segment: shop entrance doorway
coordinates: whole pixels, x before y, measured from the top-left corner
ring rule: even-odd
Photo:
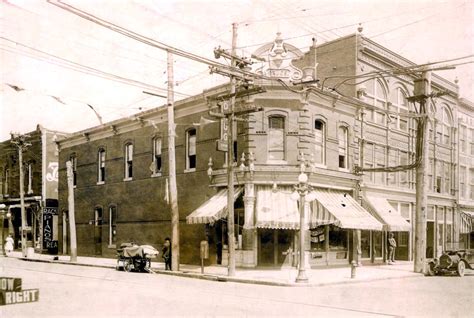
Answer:
[[[291,246],[294,252],[293,242],[294,243],[294,230],[261,229],[259,230],[258,253],[258,262],[259,266],[282,266],[286,262],[289,255],[288,252]]]

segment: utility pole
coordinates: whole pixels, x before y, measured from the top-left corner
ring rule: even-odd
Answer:
[[[19,188],[20,186],[19,192],[20,196],[21,216],[21,236],[22,256],[27,258],[26,239],[26,232],[27,234],[26,228],[27,226],[26,213],[24,201],[24,183],[23,160],[23,150],[32,145],[26,141],[26,137],[30,137],[27,135],[22,135],[18,133],[12,133],[11,136],[12,140],[10,141],[18,147],[19,163]]]
[[[212,99],[219,102],[225,101],[220,113],[210,110],[209,114],[215,117],[227,120],[227,140],[219,140],[217,144],[217,150],[227,152],[227,186],[228,184],[227,203],[228,212],[227,219],[228,243],[228,276],[235,276],[235,255],[234,200],[234,134],[236,121],[244,121],[246,120],[235,116],[240,114],[244,114],[261,110],[262,109],[252,104],[236,109],[236,98],[262,93],[264,89],[249,84],[251,78],[242,76],[234,70],[238,67],[241,69],[253,63],[245,58],[238,57],[236,54],[237,32],[237,23],[232,23],[232,46],[230,54],[219,47],[214,50],[215,58],[223,57],[231,60],[232,71],[229,71],[216,68],[211,69],[211,73],[213,72],[230,77],[230,92]],[[246,83],[246,90],[241,92],[237,92],[237,77]],[[230,100],[229,106],[225,107],[228,100]]]
[[[416,169],[416,207],[415,230],[414,272],[423,273],[426,255],[426,230],[427,226],[426,222],[427,216],[427,190],[428,182],[427,178],[428,160],[428,149],[429,145],[427,136],[428,136],[429,106],[426,101],[431,92],[431,71],[423,71],[421,79],[415,80],[414,97],[420,102],[420,115],[417,134],[417,143],[420,148],[421,152],[416,154],[420,157],[420,162]]]
[[[169,167],[169,189],[170,196],[172,237],[171,240],[172,259],[171,263],[172,271],[179,271],[180,254],[179,233],[179,215],[177,195],[176,170],[175,155],[175,134],[174,111],[174,87],[173,64],[173,54],[169,51],[167,51],[167,67],[168,83],[167,100],[168,104],[167,108],[168,112],[168,145]]]
[[[228,141],[228,162],[227,166],[228,182],[228,196],[227,200],[228,212],[228,219],[227,217],[228,229],[228,276],[235,276],[235,246],[234,223],[234,178],[233,174],[234,158],[234,123],[235,125],[234,116],[235,99],[236,85],[236,81],[235,77],[231,75],[230,78],[230,88],[231,100],[228,119],[229,134]],[[237,29],[237,23],[232,23],[232,37],[231,60],[231,65],[234,69],[236,65],[235,52],[236,54]]]
[[[77,246],[76,231],[75,214],[74,191],[74,179],[72,161],[66,161],[67,173],[68,198],[69,229],[70,227],[70,262],[77,262]]]

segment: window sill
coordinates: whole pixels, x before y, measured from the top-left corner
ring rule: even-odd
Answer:
[[[110,244],[109,243],[108,248],[113,249],[111,248],[116,249],[116,244]]]
[[[161,177],[162,175],[162,173],[160,172],[156,172],[158,173],[153,173],[151,176],[152,178],[157,177]]]
[[[350,170],[346,168],[340,168],[339,166],[339,171],[344,172],[350,172]]]
[[[128,178],[124,178],[123,181],[128,182],[126,181],[131,181],[134,179],[130,177]]]
[[[286,165],[289,163],[285,160],[270,159],[268,160],[267,160],[266,164],[273,165]]]
[[[196,168],[189,168],[191,169],[186,169],[185,168],[184,173],[189,173],[197,171],[196,170]]]
[[[100,181],[95,184],[99,185],[104,185],[105,183],[105,181]]]

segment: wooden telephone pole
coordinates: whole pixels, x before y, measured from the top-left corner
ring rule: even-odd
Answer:
[[[169,186],[171,214],[171,229],[172,233],[171,242],[172,257],[171,264],[172,271],[178,271],[179,269],[180,256],[179,233],[179,213],[177,195],[176,170],[175,151],[175,136],[174,109],[174,86],[173,63],[173,54],[169,51],[167,51],[167,67],[168,85],[167,100],[168,104],[167,108],[168,120],[168,145],[169,167]]]
[[[21,238],[22,256],[27,257],[26,237],[27,231],[27,226],[26,213],[24,199],[24,183],[23,160],[23,151],[32,144],[26,141],[26,137],[30,137],[27,135],[22,135],[18,133],[11,133],[11,143],[15,144],[18,148],[19,164],[19,185],[20,189],[19,189],[21,212]],[[4,244],[3,242],[0,244]]]
[[[429,106],[426,100],[431,94],[431,71],[423,71],[421,79],[415,80],[414,97],[420,102],[420,122],[418,126],[417,137],[421,152],[416,154],[419,158],[419,164],[416,169],[416,197],[415,232],[414,268],[414,272],[423,273],[426,255],[427,202],[428,202],[427,194],[428,186],[427,174],[428,164],[428,151],[429,147],[428,138],[428,122]]]
[[[74,179],[73,166],[71,161],[66,161],[67,173],[68,197],[68,211],[69,217],[70,239],[70,247],[71,251],[70,256],[70,262],[77,262],[77,245],[76,232],[75,213],[74,190]]]

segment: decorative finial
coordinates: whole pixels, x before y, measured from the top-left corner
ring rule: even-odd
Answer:
[[[359,25],[357,29],[358,32],[361,33],[362,33],[363,29],[362,25],[360,22]]]
[[[250,152],[249,155],[249,169],[251,174],[253,174],[255,170],[254,160],[255,162],[253,152]]]
[[[315,48],[317,44],[316,45],[317,41],[316,36],[313,36],[312,39],[312,47]]]
[[[456,77],[454,81],[455,84],[457,85],[459,82],[459,80],[457,76]]]

